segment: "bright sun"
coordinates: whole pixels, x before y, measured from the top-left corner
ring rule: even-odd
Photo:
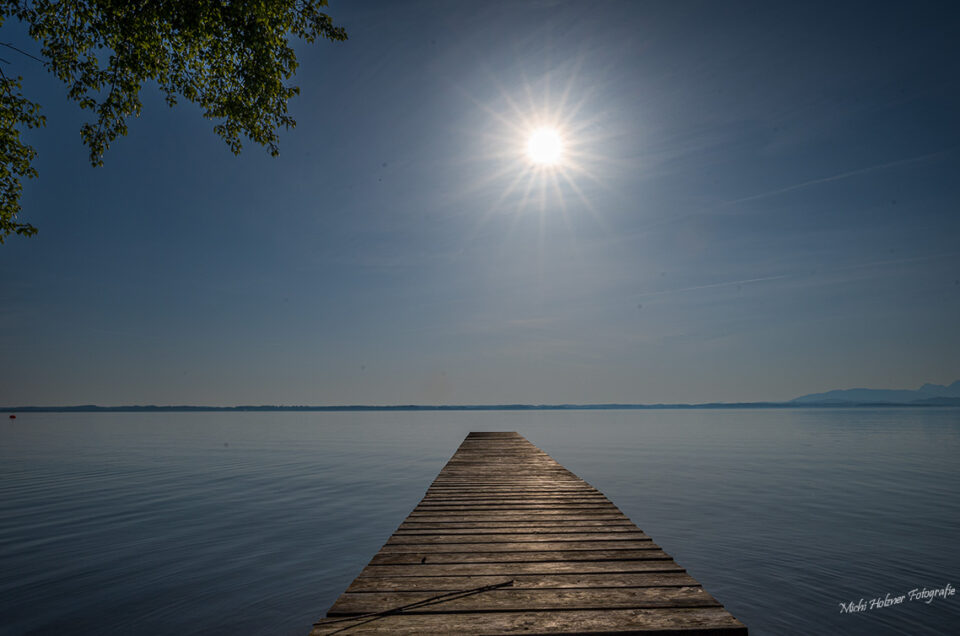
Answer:
[[[547,128],[539,128],[532,133],[529,138],[527,144],[527,153],[529,158],[533,163],[546,166],[557,164],[561,158],[563,147],[562,139],[559,134],[555,129]]]

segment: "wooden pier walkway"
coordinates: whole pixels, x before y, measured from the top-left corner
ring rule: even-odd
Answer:
[[[427,491],[423,499],[312,631],[311,635],[366,633],[417,634],[440,633],[489,634],[624,633],[745,636],[748,629],[727,611],[601,493],[514,432],[476,432],[470,433]]]

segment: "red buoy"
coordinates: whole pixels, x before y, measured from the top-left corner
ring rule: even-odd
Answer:
[[[12,414],[9,417],[9,419],[16,419],[16,415]]]

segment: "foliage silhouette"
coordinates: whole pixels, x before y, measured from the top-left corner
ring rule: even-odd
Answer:
[[[278,154],[279,129],[295,127],[296,121],[288,114],[287,103],[300,89],[286,84],[299,66],[289,39],[346,41],[347,33],[320,10],[328,5],[326,0],[0,0],[0,25],[13,17],[29,26],[29,35],[42,45],[39,58],[6,43],[1,43],[9,52],[36,59],[67,86],[69,98],[95,114],[94,121],[82,125],[81,136],[94,166],[102,165],[104,153],[118,136],[126,134],[128,117],[139,115],[142,107],[139,95],[144,82],[154,80],[165,94],[168,105],[173,106],[180,97],[200,105],[204,117],[215,120],[214,129],[237,155],[242,149],[244,138],[268,148],[272,155]],[[23,179],[38,176],[32,164],[37,152],[20,138],[22,130],[45,125],[39,105],[22,95],[22,76],[10,77],[0,69],[0,243],[11,233],[30,236],[38,231],[32,224],[18,222]]]

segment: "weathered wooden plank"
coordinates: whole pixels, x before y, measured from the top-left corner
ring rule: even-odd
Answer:
[[[405,522],[399,526],[397,533],[424,532],[433,533],[434,530],[450,533],[466,533],[474,529],[477,533],[493,533],[516,532],[523,533],[546,532],[634,532],[639,529],[627,519],[619,520],[597,521],[582,520],[573,522],[550,520],[542,520],[534,522],[456,522],[439,523],[423,522]]]
[[[373,565],[380,565],[464,563],[562,562],[585,561],[625,561],[655,559],[670,559],[668,555],[661,550],[652,548],[635,550],[597,550],[547,551],[450,552],[434,553],[427,552],[413,553],[378,553],[369,561]]]
[[[555,575],[514,575],[509,578],[501,576],[442,576],[374,577],[357,577],[346,591],[353,593],[382,591],[421,591],[436,592],[465,590],[502,583],[513,580],[512,589],[575,588],[590,588],[696,586],[698,582],[687,573],[681,572],[656,573],[647,573],[559,574]]]
[[[517,521],[563,521],[569,526],[571,521],[613,521],[617,520],[630,521],[622,512],[592,511],[588,510],[580,511],[546,511],[531,510],[526,512],[491,512],[487,513],[473,512],[462,512],[457,514],[441,515],[433,513],[425,513],[413,512],[406,518],[410,521],[420,521],[426,523],[457,523],[467,521],[494,521],[498,522]]]
[[[458,494],[426,494],[421,502],[437,505],[460,505],[486,502],[507,504],[524,502],[529,503],[593,503],[598,502],[613,503],[604,496],[598,493],[578,493],[541,495],[528,493],[524,494],[482,493],[471,493],[470,495]]]
[[[467,499],[461,497],[453,498],[425,497],[417,507],[421,509],[431,509],[439,511],[448,510],[455,510],[459,507],[483,508],[493,510],[515,508],[525,509],[536,508],[550,508],[558,506],[578,506],[587,507],[616,506],[606,498],[596,497],[560,497],[550,498],[520,497],[510,498],[491,496],[491,497]]]
[[[532,469],[523,475],[513,470],[509,476],[502,471],[488,474],[479,474],[473,473],[460,475],[455,479],[451,478],[442,483],[463,485],[464,484],[476,484],[481,481],[487,482],[493,485],[510,486],[522,488],[561,484],[566,483],[572,486],[579,482],[573,480],[565,481],[562,475],[556,474],[545,475],[541,470]]]
[[[685,570],[671,560],[635,560],[631,561],[579,561],[524,563],[520,562],[508,563],[479,563],[395,565],[367,565],[359,576],[373,577],[382,576],[409,576],[500,575],[509,576],[523,574],[562,574],[567,573],[582,574],[648,572],[680,572]]]
[[[516,483],[516,480],[510,482],[495,484],[485,480],[478,480],[444,483],[444,479],[439,478],[432,483],[427,492],[478,491],[511,491],[558,492],[562,493],[583,491],[588,492],[601,492],[583,480],[573,481],[540,480],[524,484]]]
[[[404,534],[395,533],[388,541],[386,545],[393,545],[412,544],[416,545],[468,543],[477,545],[485,543],[530,543],[549,542],[558,543],[591,542],[595,541],[604,542],[612,542],[644,540],[650,540],[649,536],[639,530],[630,532],[575,532],[561,533],[557,532],[531,533],[509,533],[485,534],[481,533],[461,534],[434,534],[430,533]]]
[[[466,480],[481,475],[493,478],[497,481],[506,482],[512,477],[521,477],[531,482],[538,483],[544,483],[551,479],[559,479],[573,483],[586,483],[562,467],[545,462],[540,463],[534,462],[498,462],[497,466],[485,461],[481,464],[461,463],[455,461],[440,472],[438,478],[441,483],[446,480],[453,479]]]
[[[620,550],[660,549],[648,538],[641,540],[598,541],[563,541],[492,542],[470,543],[435,543],[431,544],[387,543],[380,550],[381,554],[387,553],[437,554],[459,552],[488,552],[561,551]]]
[[[453,504],[441,505],[425,503],[418,505],[413,511],[417,513],[444,514],[483,512],[491,512],[502,513],[536,511],[544,513],[548,512],[587,511],[619,512],[619,509],[609,502],[591,503],[572,503],[563,502],[536,504],[525,504],[517,502],[495,504],[491,503],[477,503],[465,505],[457,505]]]
[[[471,469],[466,466],[451,468],[445,468],[438,476],[436,484],[451,483],[475,483],[483,480],[495,484],[550,485],[560,484],[573,485],[587,485],[583,480],[563,469],[526,465],[510,466],[504,465],[493,469]]]
[[[503,465],[522,467],[540,466],[552,471],[569,475],[574,478],[578,477],[560,465],[552,461],[548,455],[525,455],[526,451],[522,448],[507,448],[493,449],[489,452],[483,452],[461,448],[455,456],[451,458],[442,470],[440,474],[470,469],[489,472],[490,466]]]
[[[516,494],[554,494],[563,495],[580,493],[603,494],[588,484],[584,483],[574,484],[545,483],[541,484],[521,485],[515,483],[494,485],[489,483],[455,484],[444,484],[435,482],[426,492],[426,494],[442,494],[461,493],[472,494],[501,493],[505,495]]]
[[[412,614],[433,613],[505,611],[548,611],[674,607],[716,607],[720,604],[699,586],[678,587],[579,589],[562,589],[518,590],[503,588],[459,596],[447,596],[405,611]],[[398,607],[426,601],[436,595],[419,592],[394,592],[390,593],[344,593],[326,614],[331,617],[355,615],[378,611],[384,607]]]
[[[458,505],[489,502],[494,503],[505,503],[524,502],[533,504],[548,503],[588,503],[603,502],[612,503],[604,495],[588,493],[559,495],[561,494],[542,495],[528,494],[478,493],[473,493],[468,496],[463,494],[427,494],[421,502],[436,505]]]
[[[441,517],[447,519],[455,519],[463,517],[478,517],[482,520],[522,520],[527,517],[532,517],[534,521],[538,517],[557,517],[561,515],[573,518],[604,517],[616,516],[625,517],[616,507],[604,507],[573,510],[553,509],[501,510],[453,511],[421,510],[415,509],[407,519],[414,520],[421,520],[426,517]]]
[[[529,493],[517,493],[511,496],[507,496],[501,493],[487,493],[483,495],[470,495],[442,496],[430,495],[425,497],[422,503],[428,505],[483,505],[498,504],[502,505],[521,504],[558,504],[562,505],[577,504],[603,504],[614,505],[611,501],[603,497],[593,496],[587,496],[580,494],[553,494],[547,497]]]
[[[430,501],[441,501],[466,500],[472,502],[490,500],[508,502],[520,500],[529,500],[568,501],[580,499],[610,501],[600,493],[584,490],[572,490],[565,492],[553,490],[492,490],[488,489],[483,491],[453,491],[445,492],[431,491],[425,494],[424,499]]]
[[[501,506],[480,504],[471,506],[418,506],[410,513],[415,518],[426,516],[439,516],[456,518],[469,515],[475,516],[479,515],[497,518],[507,515],[571,515],[576,516],[605,515],[623,515],[622,511],[611,504],[573,504],[569,505],[557,504],[534,506],[525,506],[521,504],[510,504]]]
[[[469,490],[458,488],[452,488],[444,490],[431,490],[424,494],[430,496],[462,496],[473,497],[477,496],[530,497],[549,496],[547,497],[596,496],[598,492],[584,488],[568,488],[564,489],[550,488],[537,488],[514,486],[516,487],[490,487],[479,490]]]
[[[348,635],[370,633],[393,634],[433,634],[448,633],[471,634],[499,634],[522,633],[530,635],[544,634],[651,633],[690,636],[747,636],[747,628],[722,608],[673,608],[571,611],[541,613],[523,612],[495,612],[485,613],[398,615],[360,619],[351,619],[334,622],[330,619],[315,626],[310,636],[320,636],[342,631]]]
[[[499,461],[493,457],[477,458],[477,463],[470,462],[456,463],[447,466],[438,474],[436,485],[459,482],[467,483],[471,481],[477,482],[482,479],[490,479],[495,483],[510,483],[514,481],[538,485],[547,485],[553,480],[563,484],[573,484],[586,485],[584,481],[567,470],[545,462],[531,462]]]
[[[443,496],[448,497],[471,497],[486,496],[502,498],[511,497],[515,498],[532,497],[558,497],[567,498],[573,496],[595,496],[602,494],[588,489],[578,488],[557,489],[537,488],[516,486],[512,487],[486,488],[482,490],[473,491],[460,489],[436,490],[428,491],[425,495],[431,497]]]

